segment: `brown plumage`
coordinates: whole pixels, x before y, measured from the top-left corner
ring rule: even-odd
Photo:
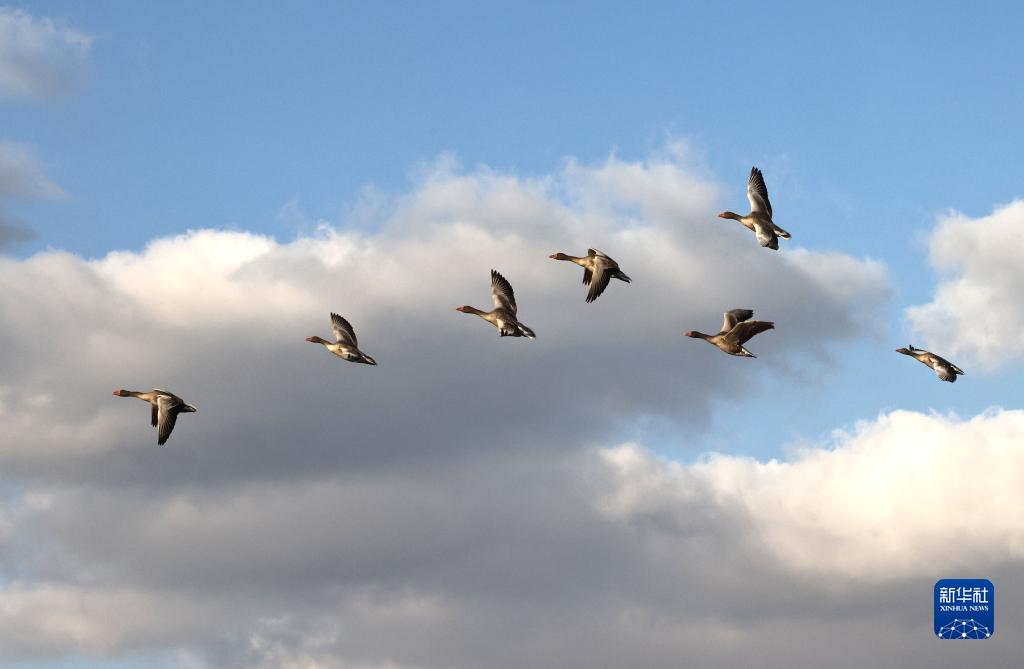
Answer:
[[[307,337],[306,341],[323,345],[330,352],[341,358],[352,362],[373,365],[377,365],[375,359],[362,352],[358,347],[358,341],[353,328],[347,320],[338,314],[331,312],[332,327],[335,339],[332,343],[317,336]]]
[[[517,320],[517,307],[513,290],[511,284],[499,273],[492,269],[491,274],[492,296],[495,309],[487,312],[468,305],[456,308],[457,311],[477,315],[497,328],[500,336],[504,336],[535,338],[535,333],[528,327]]]
[[[735,309],[725,312],[722,328],[718,334],[710,335],[695,331],[688,331],[684,335],[693,338],[701,338],[729,354],[744,357],[756,357],[745,348],[744,344],[758,334],[774,328],[774,323],[763,321],[750,321],[753,315],[753,311],[748,309]]]
[[[113,392],[113,396],[126,397],[133,397],[151,403],[151,425],[158,428],[158,446],[166,443],[175,425],[178,414],[198,411],[195,407],[184,402],[182,398],[172,393],[160,389],[144,392],[120,389]]]
[[[756,167],[752,167],[747,186],[747,193],[751,208],[751,212],[746,215],[740,215],[730,211],[721,212],[718,217],[736,220],[749,229],[754,231],[759,244],[774,250],[778,250],[778,238],[790,239],[791,235],[786,231],[774,224],[772,217],[772,209],[762,172]]]
[[[908,345],[908,348],[902,348],[896,349],[896,352],[912,357],[929,367],[933,369],[940,380],[952,383],[956,381],[958,375],[962,375],[966,373],[961,369],[947,360],[931,352]]]
[[[560,252],[548,256],[552,259],[572,262],[584,268],[583,284],[590,286],[586,299],[587,303],[593,302],[602,294],[613,277],[629,284],[632,280],[621,271],[617,262],[602,252],[591,248],[585,257],[571,256]]]

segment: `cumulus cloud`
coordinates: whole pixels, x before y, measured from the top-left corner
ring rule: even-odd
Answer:
[[[0,365],[0,464],[10,491],[0,516],[0,566],[5,576],[0,618],[0,652],[15,658],[173,651],[194,666],[407,667],[661,665],[715,638],[724,643],[693,666],[735,663],[777,628],[750,616],[776,597],[808,627],[821,627],[813,601],[820,583],[805,584],[780,564],[785,551],[831,546],[818,525],[774,527],[758,514],[743,515],[744,486],[729,486],[726,474],[744,463],[725,459],[717,475],[701,475],[713,462],[680,469],[623,442],[641,440],[652,416],[685,432],[705,425],[712,404],[757,396],[761,374],[785,370],[797,356],[810,375],[828,370],[831,344],[872,335],[890,291],[884,266],[875,261],[800,249],[766,253],[743,228],[718,221],[717,187],[672,153],[645,161],[568,162],[558,173],[526,179],[482,169],[466,173],[448,159],[426,171],[408,194],[357,208],[359,225],[332,227],[286,242],[246,232],[199,229],[91,260],[52,250],[24,259],[0,258]],[[751,307],[778,327],[759,339],[756,366],[682,337],[684,329],[714,327],[731,307]],[[502,339],[483,322],[453,311],[459,304],[489,305],[492,266],[513,282],[523,320],[539,333],[536,341]],[[168,446],[157,449],[144,404],[110,397],[111,389],[158,386],[179,392],[200,411],[182,417]],[[585,304],[579,269],[546,258],[553,251],[579,252],[600,247],[619,261],[634,283],[611,286],[596,304]],[[331,309],[348,316],[378,368],[345,364],[302,340],[328,331]],[[764,474],[782,465],[747,463],[756,498],[798,507],[780,492],[797,479]],[[825,559],[823,569],[845,581],[858,578],[860,562]],[[708,498],[686,500],[689,482],[707,489]],[[827,480],[808,493],[809,505],[828,493]],[[853,605],[850,625],[870,628]],[[824,506],[820,514],[839,517],[842,505]],[[748,537],[764,530],[764,546]],[[709,613],[692,623],[691,609]]]
[[[619,485],[603,506],[611,516],[632,519],[661,515],[677,526],[685,524],[697,504],[711,504],[729,525],[756,529],[748,538],[794,574],[838,575],[848,579],[882,581],[913,578],[923,565],[949,573],[1024,558],[1024,531],[1017,522],[1024,510],[1024,497],[1016,493],[1024,484],[1024,454],[1018,446],[1024,435],[1024,411],[994,411],[970,419],[896,411],[859,425],[855,430],[838,432],[831,448],[804,448],[789,461],[760,462],[753,459],[718,454],[692,466],[663,462],[642,449],[627,446],[606,451],[604,457],[618,473]],[[944,550],[951,536],[956,537],[957,551]],[[965,461],[969,460],[971,475],[965,477]],[[956,490],[956,500],[950,501],[949,490]]]
[[[1017,251],[1024,243],[1024,201],[1018,200],[994,210],[990,215],[975,219],[959,213],[953,213],[941,219],[929,238],[930,261],[942,277],[931,302],[908,308],[907,314],[913,328],[923,336],[927,344],[955,359],[959,357],[990,369],[1007,360],[1019,359],[1024,353],[1024,302],[1019,298],[1024,290],[1024,270]]]
[[[637,445],[464,459],[445,468],[331,477],[301,484],[258,484],[157,495],[146,489],[61,488],[31,493],[9,505],[8,532],[36,538],[31,583],[7,584],[0,609],[0,648],[34,658],[73,650],[114,655],[128,649],[184,649],[197,666],[420,667],[626,666],[661,667],[681,659],[696,667],[738,666],[756,655],[760,666],[896,664],[907,667],[961,666],[926,630],[931,583],[954,572],[988,576],[1006,593],[1020,587],[1022,457],[1024,412],[995,410],[969,419],[895,411],[794,454],[789,460],[764,462],[721,454],[691,465],[665,461]],[[1012,641],[984,651],[995,666],[1015,653]],[[1007,597],[1001,614],[1010,620],[1021,607]],[[965,448],[970,448],[971,478],[964,477]]]
[[[36,17],[20,9],[0,8],[0,93],[10,97],[46,98],[65,92],[76,84],[80,77],[81,69],[91,50],[93,37],[48,18]]]
[[[93,399],[98,388],[162,384],[178,390],[209,415],[178,426],[196,444],[217,444],[189,451],[204,476],[248,477],[258,472],[322,471],[325,459],[350,466],[522,444],[556,442],[566,434],[585,442],[627,432],[639,416],[659,416],[677,424],[701,424],[716,397],[741,397],[757,390],[756,369],[786,368],[789,353],[829,356],[824,343],[861,336],[877,324],[889,290],[884,267],[877,262],[810,252],[766,253],[738,226],[721,226],[712,214],[714,186],[704,183],[705,205],[660,206],[694,183],[688,171],[676,163],[626,163],[611,159],[587,171],[575,165],[551,179],[521,179],[484,171],[467,175],[441,166],[395,205],[372,233],[331,229],[286,243],[248,233],[202,230],[155,241],[141,252],[118,252],[90,261],[57,251],[0,263],[5,289],[0,301],[11,342],[7,388],[30,382],[38,402],[57,401],[53,389],[75,387],[83,393],[54,420],[51,410],[26,411],[0,429],[11,445],[0,458],[12,466],[36,467],[39,438],[61,453],[77,479],[95,465],[97,476],[123,476],[105,463],[117,451],[118,468],[149,470],[148,453],[137,448],[137,411]],[[751,307],[778,327],[759,339],[762,367],[744,366],[680,335],[686,328],[716,326],[725,308]],[[483,322],[453,311],[460,304],[489,305],[489,268],[500,269],[516,288],[521,318],[538,332],[538,342],[501,341]],[[592,245],[608,250],[635,279],[632,285],[612,286],[596,305],[585,305],[578,269],[546,258],[553,250],[580,252]],[[301,339],[327,330],[327,312],[337,310],[352,320],[366,350],[382,364],[378,375],[343,367]],[[54,348],[36,335],[40,322],[55,330],[72,321],[79,341],[75,351]],[[624,189],[611,201],[615,173],[625,182],[647,169],[657,187],[639,196]],[[291,440],[297,423],[308,446],[285,453],[278,444]],[[611,212],[632,207],[637,216],[624,223]],[[343,414],[345,435],[323,416]],[[8,393],[11,407],[25,402],[23,393]],[[485,439],[478,432],[481,421],[493,427]],[[67,435],[84,430],[94,438],[69,439]],[[154,478],[169,483],[166,469]]]

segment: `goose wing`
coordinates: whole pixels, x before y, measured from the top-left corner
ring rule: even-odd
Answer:
[[[607,267],[612,268],[618,268],[618,263],[605,253],[597,249],[588,249],[588,255],[604,262]]]
[[[492,269],[491,272],[491,280],[493,299],[495,308],[503,308],[515,315],[517,311],[517,306],[515,301],[514,292],[510,283],[498,272]]]
[[[161,395],[158,399],[157,421],[158,435],[158,445],[162,445],[166,443],[175,425],[177,416],[182,403],[179,398],[166,395]]]
[[[156,395],[157,402],[161,396],[165,396],[170,399],[174,403],[181,404],[185,403],[183,399],[172,392],[157,388],[155,388],[151,391]]]
[[[773,322],[757,321],[747,321],[738,324],[733,328],[729,332],[726,336],[728,340],[741,345],[760,333],[774,328]]]
[[[608,270],[612,269],[608,264],[606,256],[600,255],[595,258],[593,273],[589,291],[586,300],[587,303],[593,302],[604,292],[610,281],[612,272]]]
[[[354,330],[349,322],[343,317],[336,313],[331,312],[331,317],[332,329],[337,341],[354,347],[358,347],[358,342]]]
[[[733,309],[724,313],[723,325],[719,333],[727,333],[733,329],[738,323],[749,320],[753,315],[753,311],[749,309]]]
[[[927,354],[933,367],[936,363],[942,366],[946,366],[952,370],[957,374],[964,375],[964,371],[944,358],[928,351]]]
[[[748,199],[750,203],[752,213],[759,213],[770,219],[772,218],[772,209],[762,172],[756,166],[752,168],[748,181],[747,190]]]

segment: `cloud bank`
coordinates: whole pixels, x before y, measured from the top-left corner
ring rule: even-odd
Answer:
[[[1000,583],[1011,582],[1020,558],[1020,411],[997,411],[967,420],[894,411],[777,463],[720,454],[687,465],[664,461],[641,446],[652,417],[683,436],[706,425],[712,405],[758,398],[762,376],[800,366],[807,375],[828,371],[832,346],[875,334],[890,291],[884,266],[874,261],[805,250],[767,253],[743,229],[718,221],[718,189],[673,153],[643,161],[568,162],[556,173],[528,179],[439,161],[403,197],[361,205],[359,226],[327,226],[286,243],[243,231],[200,229],[92,260],[53,250],[23,260],[0,258],[0,364],[0,465],[7,491],[0,515],[0,654],[8,660],[149,653],[193,667],[451,667],[736,666],[756,655],[766,668],[821,663],[835,654],[910,667],[943,666],[921,614],[935,578],[972,564]],[[681,336],[687,328],[713,328],[730,307],[751,307],[778,327],[758,339],[757,361],[731,358]],[[454,307],[488,304],[491,267],[507,275],[536,341],[509,340]],[[169,445],[158,449],[144,404],[110,397],[114,388],[158,386],[179,392],[200,411],[181,418]],[[581,252],[590,245],[610,253],[633,279],[587,306],[577,269],[546,258],[552,251]],[[377,368],[345,364],[302,340],[328,331],[331,309],[348,316]],[[920,510],[954,485],[994,500],[983,520],[964,508]],[[984,478],[965,484],[960,453],[966,443],[983,464]],[[1002,660],[1013,648],[990,643],[983,652]],[[953,530],[968,551],[942,550]]]
[[[1024,412],[996,410],[970,419],[894,411],[780,463],[718,454],[691,466],[664,461],[638,445],[467,459],[443,469],[326,478],[297,485],[264,483],[154,495],[144,488],[36,490],[11,500],[5,520],[7,532],[34,539],[31,575],[4,587],[0,639],[8,657],[50,657],[66,651],[101,657],[141,649],[179,652],[193,666],[297,667],[664,666],[680,661],[696,667],[736,666],[756,655],[760,666],[892,664],[908,667],[958,666],[964,657],[931,639],[926,612],[933,580],[954,573],[989,574],[1005,593],[1020,588],[1022,456]],[[973,649],[972,657],[983,666],[1010,666],[1016,651],[1012,641]],[[1012,597],[1003,599],[1000,616],[1007,621],[1024,612]],[[965,487],[964,444],[971,446],[972,477]]]

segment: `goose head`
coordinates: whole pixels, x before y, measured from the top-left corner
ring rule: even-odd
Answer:
[[[549,255],[549,259],[562,260],[567,260],[570,258],[565,253],[560,252]]]

